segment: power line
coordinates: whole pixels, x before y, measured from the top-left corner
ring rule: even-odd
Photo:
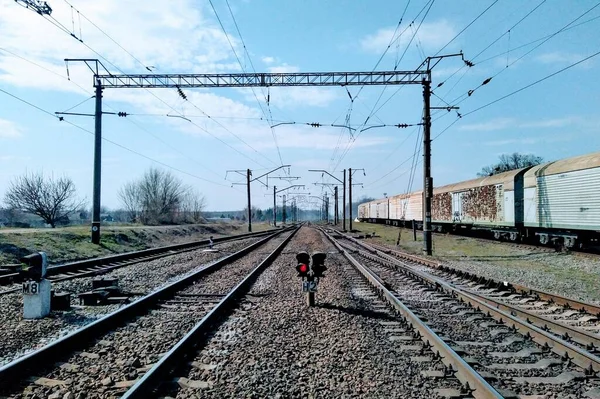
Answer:
[[[202,167],[217,176],[221,176],[210,168],[176,148],[169,143],[157,136],[147,129],[139,124],[134,120],[130,118],[127,118],[128,122],[134,124],[139,129],[147,133],[172,149],[198,165]],[[4,51],[14,56],[51,73],[65,80],[67,80],[76,86],[84,92],[88,94],[93,94],[88,90],[71,80],[43,66],[4,48],[0,48],[1,51]],[[90,99],[95,97],[92,95],[91,97],[87,97],[84,101],[65,111],[66,112],[90,100]],[[105,101],[105,104],[114,111],[117,110]],[[133,114],[128,113],[128,116]]]
[[[440,136],[456,123],[460,120],[465,117],[488,107],[503,100],[540,83],[565,71],[572,68],[597,56],[600,55],[600,51],[597,52],[582,59],[546,76],[503,96],[481,106],[475,109],[463,114],[448,126],[432,139],[433,140]]]
[[[429,0],[417,15],[415,18],[416,20],[426,7],[427,8],[417,28],[414,32],[409,42],[406,47],[404,52],[399,61],[398,60],[393,70],[396,70],[406,53],[423,23],[425,19],[428,15],[431,9],[435,2],[435,0]],[[351,149],[353,144],[358,138],[361,132],[359,132],[354,138],[351,142],[349,142],[336,165],[333,169],[337,168],[343,159]],[[368,122],[375,112],[374,111],[386,90],[387,86],[382,89],[382,90],[371,111],[363,123],[364,127]],[[402,88],[398,89],[394,95],[398,93]],[[414,19],[409,26],[409,27],[414,23]]]
[[[54,22],[49,19],[44,18],[80,42],[91,51],[114,68],[123,74],[125,74],[121,69],[98,52],[92,48],[86,43],[72,33],[58,21],[52,17],[49,17],[56,22]],[[241,155],[258,164],[264,166],[219,138],[206,129],[190,121],[195,126],[227,146]],[[175,109],[161,98],[151,91],[147,89],[144,89],[150,94],[175,112],[181,115],[181,113]],[[96,27],[105,35],[118,45],[122,49],[124,48],[104,31],[92,23]],[[130,55],[145,68],[148,69],[139,59],[131,55],[131,53],[125,50]],[[224,129],[239,139],[237,135],[233,134],[230,130],[221,125]],[[84,19],[91,21],[76,9],[78,13],[84,16]],[[260,155],[263,155],[251,147],[250,148]],[[248,146],[248,143],[243,142]],[[64,1],[70,5],[66,0]],[[190,102],[190,104],[195,105]]]
[[[209,3],[225,36],[242,71],[245,72],[245,69],[234,47],[220,18],[216,9],[213,4],[212,0],[209,0]],[[271,131],[277,150],[279,158],[281,164],[283,164],[281,153],[279,145],[277,141],[276,134],[272,128]],[[250,88],[258,105],[261,111],[268,121],[268,117],[265,112],[260,101],[259,101],[254,88]],[[251,60],[248,53],[244,42],[242,38],[241,33],[229,6],[227,3],[239,35],[247,54],[249,59]],[[250,62],[255,74],[254,66],[251,61]],[[268,124],[272,125],[272,121]],[[267,105],[269,102],[267,100]]]
[[[161,165],[178,172],[203,181],[224,187],[228,187],[228,186],[190,173],[157,160],[109,139],[103,137],[102,140],[112,144],[120,148],[139,156]],[[59,117],[48,111],[34,104],[4,90],[0,87],[0,91],[19,101],[44,113],[50,116],[68,124],[93,136],[95,135],[95,133],[76,124],[71,122],[63,117]]]
[[[481,17],[491,8],[499,1],[495,0],[474,19],[458,33],[447,43],[439,50],[433,55],[436,56],[438,55],[449,45],[465,31],[472,25]]]

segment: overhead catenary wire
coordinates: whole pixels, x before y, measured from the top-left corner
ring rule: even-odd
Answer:
[[[395,71],[404,57],[408,49],[412,43],[415,37],[429,13],[435,2],[435,0],[429,0],[418,13],[416,19],[419,17],[422,12],[426,9],[424,14],[419,23],[419,25],[414,31],[412,36],[407,45],[403,54],[394,67]],[[333,169],[337,168],[341,162],[351,149],[353,144],[357,140],[360,135],[360,131],[348,144],[341,155],[337,163]],[[382,90],[375,103],[371,111],[363,123],[363,126],[366,125],[375,112],[374,111],[386,90],[387,86],[385,86]],[[405,86],[401,86],[396,92],[396,94]],[[414,19],[409,26],[413,24]]]
[[[76,86],[83,92],[89,95],[85,100],[75,106],[64,111],[64,113],[86,102],[95,97],[94,94],[87,89],[78,84],[72,80],[68,79],[64,76],[41,65],[4,48],[0,48],[0,50],[31,64],[48,72],[60,78],[68,81]],[[186,154],[159,137],[129,117],[132,113],[128,113],[128,122],[133,124],[139,129],[147,133],[159,141],[188,159],[198,165],[217,176],[221,176],[219,174],[204,164]],[[109,108],[116,112],[117,110],[107,102],[104,100],[104,104]]]
[[[148,156],[142,153],[127,147],[112,140],[105,137],[101,139],[122,149],[156,163],[175,171],[206,182],[224,187],[228,187],[227,185],[204,178],[182,170]],[[80,130],[93,136],[95,135],[95,133],[66,119],[63,117],[59,117],[48,111],[28,101],[5,90],[0,87],[0,91],[13,98],[52,117],[57,119],[62,122],[64,122]]]
[[[125,72],[101,54],[95,50],[82,40],[72,33],[58,21],[51,17],[54,22],[47,18],[44,18],[83,44],[87,48],[99,57],[121,73],[125,75]],[[248,156],[218,137],[208,130],[190,121],[195,126],[230,148],[253,162],[263,166],[265,166]],[[161,98],[147,88],[144,88],[147,92],[178,114],[181,113],[175,109]],[[103,34],[110,38],[114,42],[118,43],[105,32],[99,28],[98,28]],[[132,57],[145,68],[148,69],[140,60],[135,57]],[[255,149],[251,147],[253,151],[262,156],[265,156]],[[225,128],[229,133],[233,134],[229,129]],[[235,138],[239,138],[238,136],[234,134]],[[89,20],[82,14],[85,19]],[[126,52],[131,55],[127,50]],[[119,45],[119,47],[123,47]]]
[[[455,124],[460,120],[467,116],[484,109],[503,100],[521,92],[555,76],[568,70],[593,58],[600,55],[600,50],[582,59],[541,78],[507,94],[487,103],[461,115],[461,117],[456,119],[448,126],[435,136],[432,140],[436,139],[448,130]]]
[[[209,3],[222,30],[242,71],[245,72],[245,68],[242,63],[221,20],[216,9],[213,4],[212,0],[209,0]],[[250,61],[251,66],[255,74],[256,72],[254,66],[248,53],[240,31],[232,11],[228,4],[227,4],[230,12],[233,19],[241,41]],[[276,134],[272,128],[271,130],[272,136],[275,144],[280,162],[283,166],[283,162],[279,145],[277,139]],[[267,120],[269,120],[269,118],[263,108],[261,103],[258,98],[254,89],[255,88],[251,88],[254,97],[261,111]],[[267,106],[271,102],[267,98]],[[272,115],[269,109],[270,119],[272,119]],[[272,122],[269,122],[269,125],[272,125]]]
[[[450,102],[456,105],[462,103],[467,98],[471,96],[482,87],[501,74],[507,69],[525,57],[545,43],[559,34],[567,30],[576,22],[599,6],[600,6],[600,2],[596,4],[565,25],[553,33],[542,38],[537,45],[526,52],[508,64],[476,87],[457,97]],[[512,30],[518,23],[522,22],[524,18],[523,18],[509,30]],[[527,16],[531,14],[531,12],[527,14]],[[516,48],[511,51],[514,51],[518,48]],[[481,51],[478,55],[482,53]],[[479,64],[483,62],[482,60]]]

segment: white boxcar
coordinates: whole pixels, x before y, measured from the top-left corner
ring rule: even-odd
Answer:
[[[600,231],[600,153],[591,154],[543,164],[532,168],[524,174],[524,202],[525,226],[538,228],[559,229],[587,230]]]

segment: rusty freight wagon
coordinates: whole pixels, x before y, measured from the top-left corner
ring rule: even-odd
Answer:
[[[560,243],[568,247],[579,246],[598,241],[600,234],[600,152],[515,170],[491,176],[479,178],[434,188],[432,202],[432,230],[440,232],[461,229],[477,229],[490,232],[497,239],[537,241],[543,244]],[[422,191],[367,202],[359,206],[359,214],[364,221],[410,227],[415,219],[418,228],[422,228]]]

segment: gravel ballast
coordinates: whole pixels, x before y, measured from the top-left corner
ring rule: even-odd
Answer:
[[[0,391],[0,395],[8,393],[10,398],[52,397],[62,398],[66,395],[76,398],[108,398],[119,397],[202,318],[220,298],[197,297],[196,300],[187,296],[176,297],[161,304],[147,314],[103,336],[80,352],[67,356],[41,375],[48,380],[40,380],[30,383],[24,375],[17,393]],[[210,294],[218,294],[228,291],[239,282],[238,276],[241,270],[246,274],[260,263],[290,233],[285,233],[260,247],[248,255],[231,263],[208,275],[197,280],[194,285],[195,293]],[[183,290],[177,294],[185,294]]]
[[[554,252],[547,248],[539,248],[476,238],[445,234],[433,234],[433,258],[449,266],[496,280],[518,284],[567,297],[593,303],[600,304],[600,256],[575,252]],[[422,232],[417,232],[417,241],[413,241],[412,231],[381,225],[361,223],[355,226],[367,233],[375,231],[380,237],[365,240],[366,243],[372,242],[413,254],[423,256]],[[399,248],[395,246],[399,231],[401,231]]]
[[[77,294],[91,289],[93,277],[84,277],[76,279],[53,283],[53,289],[71,293],[73,308],[69,311],[54,311],[50,316],[40,320],[23,320],[23,305],[22,294],[16,293],[0,296],[0,324],[2,332],[0,339],[0,366],[30,351],[40,347],[85,325],[123,306],[118,304],[99,306],[78,306]],[[146,262],[142,262],[116,269],[99,277],[105,278],[117,278],[122,291],[137,293],[131,300],[151,292],[185,274],[201,268],[214,261],[239,250],[255,242],[261,238],[252,238],[232,242],[218,244],[214,247],[219,252],[207,252],[200,250],[186,252]]]
[[[430,362],[413,362],[410,357],[418,355],[401,348],[406,342],[395,341],[392,337],[401,334],[401,323],[369,290],[357,286],[358,275],[327,241],[314,229],[302,228],[280,256],[259,278],[249,293],[229,318],[219,327],[193,361],[191,368],[183,369],[178,373],[177,388],[164,393],[170,397],[185,398],[267,398],[305,397],[310,398],[383,397],[436,398],[435,388],[457,387],[456,382],[426,378],[421,375],[421,371],[440,367]],[[326,277],[320,281],[315,307],[307,307],[295,269],[296,263],[295,254],[303,250],[328,252]]]

